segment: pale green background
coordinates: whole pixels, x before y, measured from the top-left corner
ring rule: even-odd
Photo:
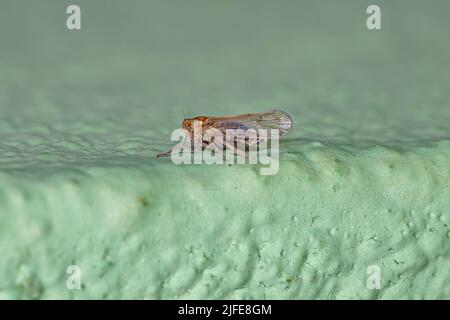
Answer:
[[[376,1],[382,8],[382,31],[367,31],[365,9],[372,1],[47,1],[0,0],[0,251],[0,298],[365,298],[450,298],[449,256],[450,88],[450,1]],[[171,147],[170,134],[186,116],[219,115],[266,111],[276,107],[290,112],[295,120],[295,133],[282,144],[283,159],[277,176],[260,177],[258,168],[242,167],[175,166],[167,159],[154,159],[155,154]],[[67,4],[78,3],[82,10],[82,31],[68,31],[65,26]],[[69,264],[81,265],[83,289],[77,292],[65,289],[66,269]],[[384,289],[372,292],[366,288],[366,267],[372,264],[381,265]]]

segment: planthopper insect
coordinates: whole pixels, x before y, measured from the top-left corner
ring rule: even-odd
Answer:
[[[279,110],[273,110],[273,111],[232,116],[213,117],[201,116],[183,120],[183,128],[190,140],[194,142],[196,138],[200,140],[203,148],[209,148],[213,147],[217,148],[233,150],[235,155],[245,156],[245,149],[269,139],[267,135],[260,136],[258,133],[264,130],[268,131],[273,130],[277,130],[280,137],[285,135],[290,132],[293,126],[293,122],[292,118],[287,112]],[[157,157],[167,157],[171,155],[172,150],[158,154]],[[215,139],[215,135],[210,132],[217,132],[226,139]],[[233,132],[232,140],[226,138],[229,132]]]

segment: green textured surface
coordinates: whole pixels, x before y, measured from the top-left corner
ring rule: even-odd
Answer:
[[[365,27],[367,1],[176,1],[78,1],[82,9],[82,31],[65,30],[65,1],[1,1],[0,19],[0,298],[152,298],[396,298],[450,298],[450,57],[448,1],[401,1],[377,3],[382,7],[383,31],[368,31]],[[277,176],[260,176],[258,166],[174,166],[169,159],[155,159],[155,155],[170,148],[170,133],[187,116],[235,114],[270,110],[280,106],[295,117],[295,132],[282,143],[282,159]],[[66,268],[74,263],[82,269],[82,290],[66,289]],[[367,266],[381,266],[382,290],[367,289]]]

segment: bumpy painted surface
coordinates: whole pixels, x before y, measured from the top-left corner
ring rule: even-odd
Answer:
[[[448,1],[433,1],[433,5],[411,1],[381,2],[384,29],[375,33],[365,30],[365,1],[348,1],[344,4],[311,1],[199,2],[135,1],[125,8],[121,1],[82,1],[83,29],[75,33],[64,30],[65,1],[41,1],[35,4],[23,1],[5,1],[0,14],[0,201],[0,298],[296,298],[450,298],[450,86]],[[283,154],[278,175],[261,177],[258,166],[175,166],[167,159],[154,159],[155,153],[169,149],[170,131],[179,125],[184,116],[229,114],[262,111],[278,106],[292,113],[296,122],[295,133],[281,144]],[[82,269],[82,290],[66,289],[66,267],[76,264]],[[367,266],[378,265],[381,271],[382,290],[367,289]]]

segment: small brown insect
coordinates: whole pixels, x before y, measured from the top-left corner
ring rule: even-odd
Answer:
[[[256,131],[260,129],[270,130],[271,129],[278,129],[280,137],[290,132],[293,126],[293,122],[292,118],[287,112],[279,110],[275,110],[267,112],[256,113],[233,116],[213,117],[200,116],[183,120],[183,128],[191,141],[194,141],[194,122],[200,122],[200,132],[203,145],[205,148],[212,143],[219,144],[223,144],[223,148],[235,149],[233,144],[231,144],[225,140],[221,142],[212,140],[204,134],[210,129],[214,129],[219,130],[225,137],[227,129],[242,130],[242,134],[233,137],[239,141],[239,140],[246,146],[262,142],[261,138],[252,139],[245,131],[252,129]],[[157,157],[163,157],[170,156],[172,149],[167,152],[158,154]],[[240,154],[239,150],[235,150],[235,153]]]

